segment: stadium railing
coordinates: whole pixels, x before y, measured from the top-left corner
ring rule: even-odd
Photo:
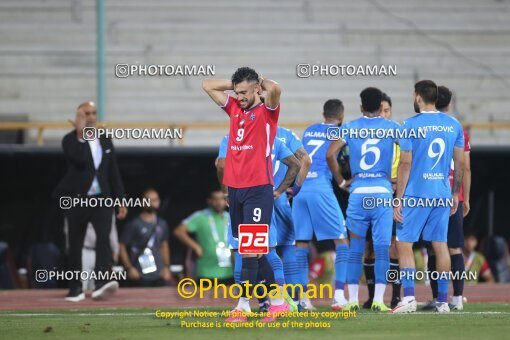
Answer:
[[[116,129],[120,128],[125,129],[182,129],[183,138],[179,140],[179,145],[183,145],[185,138],[185,132],[192,130],[214,130],[219,129],[228,130],[228,123],[215,123],[211,122],[205,123],[191,123],[145,122],[120,122],[104,122],[98,123],[98,127]],[[47,130],[60,130],[73,128],[69,122],[0,122],[0,131],[37,130],[37,135],[36,139],[37,145],[44,146],[44,132]],[[476,130],[510,130],[510,122],[504,121],[498,122],[482,122],[464,123],[463,126],[467,131]],[[292,129],[303,130],[314,122],[287,123],[283,122],[281,125]]]

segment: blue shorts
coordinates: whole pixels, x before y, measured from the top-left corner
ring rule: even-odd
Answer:
[[[240,224],[265,224],[270,225],[274,202],[273,186],[269,184],[252,187],[242,188],[228,188],[229,202],[229,209],[232,234],[234,238],[238,238],[238,228]]]
[[[292,219],[292,210],[286,195],[285,195],[281,195],[279,199],[275,201],[272,219],[271,222],[271,229],[275,229],[277,234],[277,242],[278,246],[287,245],[295,245],[295,236],[294,225]]]
[[[408,242],[417,242],[422,234],[423,241],[447,242],[448,224],[450,211],[450,207],[410,207],[402,206],[403,223],[397,223],[397,228],[396,233],[397,237],[397,241]]]
[[[237,250],[238,248],[238,238],[234,238],[232,235],[232,231],[230,223],[230,217],[229,219],[229,223],[227,231],[227,236],[229,248]],[[269,232],[269,247],[271,248],[276,247],[277,243],[277,233],[276,228],[270,227]]]
[[[337,199],[332,190],[325,192],[313,192],[309,191],[305,192],[301,191],[293,200],[292,213],[292,218],[294,222],[295,232],[295,239],[298,241],[308,241],[312,240],[314,232],[318,241],[331,239],[332,240],[346,238],[347,234],[344,217],[338,203]]]
[[[364,198],[381,198],[386,199],[391,202],[393,196],[389,193],[380,193],[376,194],[351,194],[349,197],[349,203],[347,211],[347,215],[346,224],[349,231],[360,236],[366,237],[367,232],[371,226],[372,239],[374,244],[379,245],[390,245],[392,236],[393,220],[393,208],[390,206],[378,206],[371,209],[365,209],[363,202]]]

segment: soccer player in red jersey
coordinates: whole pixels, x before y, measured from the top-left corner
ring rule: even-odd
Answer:
[[[464,163],[464,174],[459,194],[459,205],[456,213],[449,218],[448,233],[447,240],[451,261],[452,282],[453,288],[453,296],[449,306],[451,310],[463,310],[463,291],[465,278],[461,275],[465,272],[465,267],[463,255],[464,240],[463,219],[469,212],[470,208],[469,202],[471,182],[470,155],[470,148],[469,137],[465,130],[463,130],[465,144],[464,145],[465,156]],[[438,86],[438,99],[436,105],[437,110],[443,112],[448,113],[452,96],[452,92],[446,86]],[[430,279],[433,295],[433,299],[422,308],[426,310],[435,308],[438,291],[436,280]],[[430,250],[428,261],[428,268],[429,272],[435,271],[435,254]],[[453,180],[454,168],[452,159],[451,166],[451,170],[449,176],[451,186],[453,187]]]
[[[276,82],[259,76],[256,71],[248,67],[240,67],[233,75],[231,80],[204,80],[203,87],[212,100],[226,112],[230,119],[230,127],[226,161],[223,179],[223,184],[228,187],[228,197],[233,238],[238,238],[238,226],[245,223],[270,224],[275,196],[280,194],[273,191],[273,175],[271,153],[276,132],[280,108],[280,87]],[[255,255],[243,255],[241,275],[241,283],[248,282],[252,284],[265,280],[266,285],[274,284],[274,277],[272,269],[265,256]],[[252,293],[243,288],[243,296],[227,321],[238,322],[247,321],[242,312],[250,312],[249,299]],[[270,315],[289,310],[289,306],[282,296],[271,299]],[[236,98],[227,94],[227,90],[234,91]],[[260,97],[264,90],[266,94],[264,103]],[[275,317],[270,317],[267,321],[271,321]]]

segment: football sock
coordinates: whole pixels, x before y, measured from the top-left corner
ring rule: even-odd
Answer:
[[[389,255],[389,245],[374,244],[375,260],[375,288],[374,301],[383,303],[383,301],[387,280],[386,275],[390,268]]]
[[[347,262],[349,254],[349,249],[347,244],[338,244],[336,247],[335,271],[335,291],[341,290],[343,295],[343,292],[347,276]],[[361,265],[359,271],[361,272]],[[359,263],[361,264],[361,258]]]
[[[451,270],[454,277],[452,281],[453,289],[453,296],[462,296],[464,287],[464,279],[463,275],[465,270],[463,254],[456,254],[451,256]]]
[[[375,259],[365,258],[363,266],[367,286],[368,290],[369,299],[373,300],[374,296],[375,280],[375,275],[374,271]]]
[[[348,257],[347,266],[347,280],[349,291],[349,302],[358,302],[358,296],[359,282],[362,272],[362,258],[365,245],[365,238],[351,238],[349,251],[347,257]],[[335,289],[343,289],[343,287],[338,287],[338,283]],[[337,248],[337,255],[338,253],[338,246]]]

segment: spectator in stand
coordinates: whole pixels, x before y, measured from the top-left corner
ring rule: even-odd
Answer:
[[[475,250],[478,244],[478,240],[474,234],[467,234],[465,237],[465,244],[463,250],[465,266],[465,269],[468,274],[466,280],[467,283],[488,282],[495,282],[488,262],[483,255],[479,252]],[[477,280],[472,280],[472,273],[476,273],[475,274]]]

